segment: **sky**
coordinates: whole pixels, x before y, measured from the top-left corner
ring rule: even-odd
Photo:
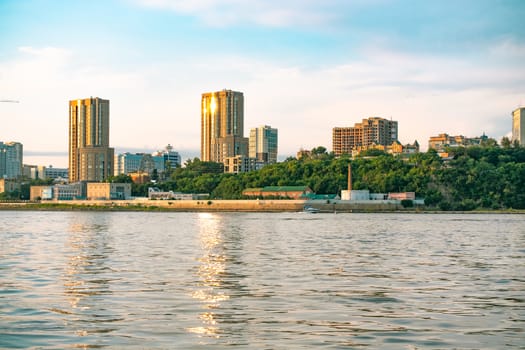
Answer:
[[[450,0],[428,1],[378,0],[120,0],[0,0],[0,100],[16,100],[20,103],[0,103],[0,141],[17,141],[24,145],[24,164],[68,166],[68,101],[92,96],[110,100],[110,144],[117,152],[154,152],[170,144],[186,159],[200,156],[200,101],[202,93],[229,89],[243,92],[245,101],[245,138],[253,127],[269,125],[279,130],[279,159],[295,155],[298,150],[324,146],[330,151],[333,127],[352,126],[367,117],[380,117],[399,121],[399,142],[406,144],[417,140],[425,151],[430,137],[442,133],[475,137],[485,134],[498,140],[511,133],[511,111],[525,104],[525,0]]]

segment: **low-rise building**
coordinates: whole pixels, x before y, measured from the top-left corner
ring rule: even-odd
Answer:
[[[20,183],[17,182],[17,181],[0,178],[0,193],[7,192],[12,192],[18,190],[20,190]]]
[[[53,186],[47,185],[43,185],[45,186],[31,186],[30,189],[30,200],[52,200],[53,198]]]
[[[158,188],[154,187],[150,187],[148,190],[148,198],[152,200],[192,200],[205,199],[209,197],[209,194],[199,194],[185,193],[169,191],[163,191]]]
[[[241,155],[236,155],[238,156],[228,157],[224,158],[224,173],[242,173],[251,171],[257,169],[257,159],[248,157]]]
[[[97,183],[93,182],[91,183],[87,183],[87,199],[92,200],[123,200],[131,198],[131,183]]]
[[[406,155],[415,153],[419,152],[419,144],[416,139],[413,144],[407,144],[403,145],[398,141],[396,140],[389,145],[373,144],[366,146],[358,146],[352,150],[352,157],[358,156],[361,152],[373,149],[383,151],[390,154],[395,155]]]
[[[344,200],[351,200],[355,201],[357,200],[359,201],[370,200],[370,194],[369,190],[342,190],[341,193],[341,199]]]
[[[138,184],[140,184],[149,183],[151,180],[150,176],[147,173],[143,172],[136,172],[132,173],[129,173],[128,176],[132,179],[133,183]]]
[[[59,184],[39,186],[30,186],[30,200],[68,200],[85,199],[87,189],[86,182],[78,182],[70,184]]]
[[[446,133],[442,133],[436,136],[431,136],[429,140],[428,147],[429,149],[433,149],[438,152],[442,152],[448,147],[454,147],[465,146],[463,147],[472,146],[476,146],[482,144],[482,142],[488,140],[488,137],[484,134],[479,137],[469,138],[462,135],[451,136]]]
[[[241,194],[246,197],[251,197],[258,198],[260,197],[265,198],[288,199],[306,199],[308,194],[312,194],[314,192],[307,186],[266,186],[268,187],[245,189]]]
[[[415,200],[415,192],[401,192],[399,193],[389,193],[388,195],[388,199],[391,200]]]
[[[82,199],[86,199],[86,182],[77,182],[70,184],[57,184],[53,186],[53,199],[58,200],[65,200]]]

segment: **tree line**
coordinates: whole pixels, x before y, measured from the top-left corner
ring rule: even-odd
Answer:
[[[165,179],[156,184],[161,190],[188,193],[209,193],[212,199],[241,199],[243,190],[247,188],[256,188],[268,186],[308,186],[317,194],[332,194],[347,189],[348,164],[352,166],[353,189],[368,190],[372,193],[407,192],[415,192],[417,198],[424,198],[427,206],[443,210],[504,209],[525,209],[525,148],[514,144],[506,144],[502,148],[494,142],[485,145],[465,147],[456,147],[448,149],[450,159],[443,159],[433,150],[412,154],[406,157],[394,156],[378,150],[369,150],[354,158],[347,155],[336,157],[321,146],[313,149],[309,155],[298,159],[291,157],[282,162],[266,166],[260,170],[237,174],[225,174],[220,163],[202,161],[196,158],[187,161],[184,166],[170,170]],[[146,196],[148,187],[152,184],[133,184],[133,195]],[[131,182],[130,178],[125,175],[121,175],[110,180]]]
[[[478,146],[447,148],[450,157],[444,160],[433,150],[412,154],[408,156],[394,156],[378,150],[369,150],[354,158],[347,155],[336,157],[322,146],[312,149],[309,155],[298,158],[291,157],[282,162],[265,166],[260,170],[237,174],[223,174],[223,164],[203,161],[196,158],[187,160],[184,167],[171,168],[156,183],[132,184],[132,196],[147,196],[148,188],[152,186],[158,187],[162,190],[186,193],[209,193],[211,199],[243,199],[242,191],[247,188],[258,188],[268,186],[308,186],[317,194],[334,194],[347,189],[348,165],[352,167],[353,189],[368,190],[372,193],[407,192],[415,192],[417,198],[423,198],[428,207],[445,210],[504,209],[525,209],[525,147],[502,139],[501,146],[494,142]],[[29,185],[51,184],[51,180],[33,180],[22,184],[19,191],[0,193],[0,200],[29,199]],[[118,175],[107,180],[113,182],[133,182],[128,175]]]

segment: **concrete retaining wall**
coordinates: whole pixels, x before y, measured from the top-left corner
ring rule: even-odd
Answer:
[[[382,201],[354,201],[328,200],[65,200],[55,201],[49,201],[22,203],[0,203],[0,209],[24,209],[47,209],[45,203],[49,204],[49,210],[65,210],[78,208],[84,206],[88,209],[90,207],[98,209],[110,208],[119,208],[133,210],[150,209],[196,212],[222,212],[295,212],[302,211],[306,204],[323,212],[379,212],[404,210],[399,201],[386,200]],[[53,204],[62,204],[63,208],[53,208]]]
[[[113,201],[103,200],[77,201],[74,200],[70,201],[59,201],[59,203],[66,204],[94,206],[129,207],[130,209],[138,207],[147,207],[178,211],[231,211],[254,212],[293,212],[302,211],[305,204],[318,209],[322,212],[355,212],[378,211],[394,211],[403,209],[399,201],[344,201],[332,200],[328,201],[324,200],[125,200],[121,201],[117,200]]]

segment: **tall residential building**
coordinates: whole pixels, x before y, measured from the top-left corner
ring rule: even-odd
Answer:
[[[374,145],[379,145],[388,146],[398,139],[398,122],[377,117],[372,117],[367,119],[363,119],[361,123],[357,123],[352,127],[337,127],[333,128],[333,151],[336,156],[339,156],[343,154],[350,154],[359,147],[368,147]]]
[[[513,121],[512,132],[512,141],[518,141],[519,144],[523,146],[525,145],[525,107],[520,107],[522,108],[518,108],[512,112]]]
[[[252,128],[250,131],[249,142],[249,158],[255,158],[257,162],[261,162],[265,164],[277,163],[278,141],[278,130],[269,126],[261,126],[256,128]]]
[[[238,155],[248,156],[248,139],[244,137],[244,100],[243,93],[230,90],[221,90],[223,91],[206,93],[202,94],[201,107],[201,160],[223,163],[227,157],[234,157]]]
[[[23,145],[18,142],[7,142],[5,143],[0,141],[0,178],[13,179],[17,178],[23,174]]]
[[[100,182],[113,175],[114,163],[114,149],[109,147],[109,100],[90,97],[92,98],[73,100],[69,101],[69,182],[90,181]]]

